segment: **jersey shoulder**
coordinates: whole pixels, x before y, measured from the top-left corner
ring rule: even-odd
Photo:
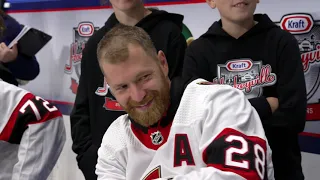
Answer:
[[[0,97],[1,101],[0,106],[0,114],[1,114],[3,119],[9,119],[11,115],[22,99],[27,93],[28,95],[28,91],[0,80]]]
[[[14,100],[18,100],[22,98],[25,94],[29,93],[28,91],[14,85],[8,83],[0,79],[0,92],[1,99],[6,98],[6,97],[12,99],[12,97],[15,97]]]
[[[114,156],[118,152],[123,150],[127,148],[128,144],[126,144],[132,142],[133,137],[131,135],[131,123],[129,119],[127,114],[123,115],[119,116],[109,127],[105,133],[102,140],[101,147],[102,148],[104,149],[107,154],[107,155]]]
[[[2,103],[0,103],[0,114],[2,115],[0,121],[0,140],[7,141],[13,143],[19,143],[26,128],[29,126],[40,124],[53,120],[63,120],[61,112],[53,105],[39,96],[36,96],[28,91],[0,80],[0,98]]]
[[[203,121],[207,115],[208,111],[212,109],[212,105],[217,103],[217,102],[227,98],[222,98],[225,97],[230,96],[230,92],[234,96],[241,96],[241,98],[246,98],[241,91],[234,88],[228,85],[224,85],[214,84],[203,79],[197,79],[188,84],[185,90],[181,99],[180,104],[175,117],[175,124],[180,124],[191,125],[192,123],[199,122]]]
[[[246,99],[246,98],[243,92],[238,89],[234,88],[230,85],[216,84],[213,83],[200,78],[193,81],[189,84],[185,90],[183,97],[184,98],[188,99],[192,99],[192,101],[199,101],[199,103],[204,103],[205,107],[209,102],[213,102],[218,101],[224,98],[225,97],[233,97],[242,99]]]

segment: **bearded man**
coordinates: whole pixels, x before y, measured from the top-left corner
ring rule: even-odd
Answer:
[[[273,179],[273,168],[270,149],[259,116],[241,91],[226,85],[213,85],[202,79],[185,79],[177,78],[170,81],[168,74],[168,66],[165,55],[161,50],[157,52],[148,34],[142,28],[122,25],[118,25],[108,32],[100,42],[97,51],[99,64],[112,93],[121,106],[127,113],[114,121],[105,134],[98,152],[98,162],[96,166],[96,173],[99,180],[116,179],[127,180],[172,179],[176,180],[185,179],[231,179],[235,180],[252,179],[258,180],[267,179]]]

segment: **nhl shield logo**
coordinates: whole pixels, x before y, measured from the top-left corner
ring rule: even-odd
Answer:
[[[155,132],[150,135],[152,143],[155,145],[160,145],[163,141],[163,137],[160,131],[157,131]]]

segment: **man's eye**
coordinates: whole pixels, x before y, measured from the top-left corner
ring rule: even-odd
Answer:
[[[124,90],[129,86],[126,85],[124,85],[119,87],[115,90],[119,91]]]
[[[144,80],[148,78],[149,76],[150,78],[150,74],[146,74],[148,75],[143,75],[145,76],[141,77],[141,80]]]

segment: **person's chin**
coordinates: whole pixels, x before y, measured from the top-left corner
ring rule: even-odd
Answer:
[[[136,6],[134,6],[136,5],[131,3],[133,2],[128,2],[124,4],[121,4],[120,8],[119,9],[124,12],[133,10]]]

